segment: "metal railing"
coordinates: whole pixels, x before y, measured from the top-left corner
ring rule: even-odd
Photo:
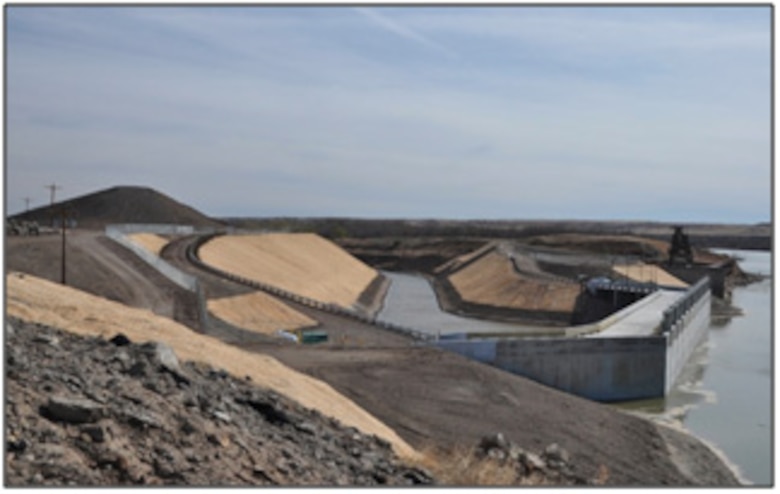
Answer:
[[[709,277],[705,276],[687,290],[683,297],[677,300],[663,312],[663,318],[661,324],[661,334],[669,334],[672,338],[676,337],[678,332],[675,327],[686,315],[694,305],[696,305],[710,290],[710,281]]]
[[[435,336],[418,330],[379,320],[332,303],[326,303],[290,292],[275,286],[239,276],[216,268],[201,261],[197,254],[200,247],[205,243],[215,237],[224,233],[215,233],[197,237],[196,241],[188,245],[186,252],[187,260],[201,269],[243,285],[251,287],[281,298],[285,299],[322,311],[350,318],[366,324],[405,335],[420,340],[432,340]]]
[[[625,280],[608,280],[591,280],[586,283],[586,287],[593,290],[599,290],[632,293],[642,293],[649,294],[656,291],[660,288],[657,284],[650,282],[640,282]]]

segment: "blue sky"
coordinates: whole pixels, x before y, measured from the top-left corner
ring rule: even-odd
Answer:
[[[147,185],[213,216],[341,216],[374,217],[635,219],[668,221],[757,222],[771,219],[770,7],[381,7],[368,4],[363,7],[62,7],[6,6],[6,203],[9,214],[23,209],[28,196],[33,207],[49,203],[45,184],[58,183],[62,199],[117,185]]]

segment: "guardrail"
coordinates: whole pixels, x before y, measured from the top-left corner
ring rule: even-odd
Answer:
[[[193,243],[189,244],[186,250],[186,255],[189,262],[204,270],[237,283],[257,289],[275,296],[295,302],[318,310],[350,318],[366,324],[424,341],[435,339],[435,336],[418,330],[375,319],[332,303],[326,303],[290,292],[275,286],[239,276],[219,269],[204,263],[198,256],[198,251],[203,244],[218,236],[224,235],[223,231],[199,236]]]
[[[709,277],[705,276],[687,290],[685,294],[666,309],[663,313],[663,318],[661,324],[661,334],[670,334],[672,338],[676,337],[678,331],[674,331],[676,325],[685,317],[692,307],[704,297],[710,290],[710,281]]]
[[[644,283],[632,281],[620,280],[592,280],[586,283],[586,287],[590,289],[597,290],[613,291],[631,293],[644,293],[649,294],[654,292],[659,289],[658,285],[654,283]]]

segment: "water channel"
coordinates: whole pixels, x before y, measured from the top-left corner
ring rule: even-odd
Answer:
[[[713,321],[707,339],[696,351],[683,371],[674,389],[663,399],[626,403],[617,406],[657,421],[681,425],[723,452],[739,471],[744,479],[757,485],[767,486],[773,482],[772,459],[772,327],[771,323],[772,279],[765,280],[735,289],[732,302],[745,313],[726,321]],[[417,275],[385,272],[391,283],[380,319],[432,333],[445,334],[465,332],[512,332],[535,329],[515,324],[485,321],[457,316],[440,311],[434,292],[426,279]],[[742,270],[771,276],[771,253],[754,251],[718,251],[739,257]]]

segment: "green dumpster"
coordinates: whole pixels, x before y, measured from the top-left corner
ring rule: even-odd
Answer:
[[[308,331],[301,331],[301,343],[306,344],[313,344],[320,343],[328,341],[328,336],[327,332],[319,330],[312,330]]]

